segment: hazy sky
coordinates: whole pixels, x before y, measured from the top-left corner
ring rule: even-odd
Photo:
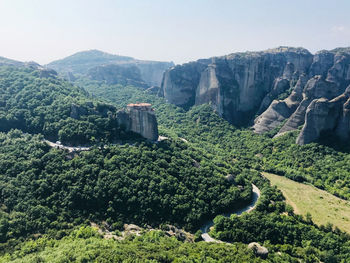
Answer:
[[[282,45],[302,46],[313,52],[322,49],[330,49],[341,46],[350,46],[350,0],[185,0],[44,0],[0,0],[0,56],[24,61],[33,60],[43,64],[72,54],[79,51],[91,49],[98,49],[115,54],[126,55],[141,59],[172,61],[179,63],[217,55],[223,55],[238,51],[259,50]]]

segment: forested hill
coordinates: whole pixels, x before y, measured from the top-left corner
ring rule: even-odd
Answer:
[[[34,68],[27,67],[2,66],[0,69],[0,131],[6,132],[12,129],[19,129],[25,132],[32,133],[41,133],[47,138],[53,140],[60,140],[65,143],[74,144],[86,144],[98,141],[111,141],[121,139],[130,138],[131,135],[119,129],[115,117],[116,107],[108,105],[90,97],[87,92],[80,88],[74,86],[53,74],[43,74],[43,72]]]
[[[16,129],[6,134],[0,132],[0,243],[37,233],[42,233],[64,231],[78,224],[92,220],[98,222],[106,220],[114,228],[121,228],[125,222],[158,227],[159,224],[170,223],[192,230],[197,230],[202,222],[218,214],[251,201],[251,184],[234,167],[223,163],[215,163],[211,161],[211,156],[194,149],[182,141],[167,140],[156,144],[137,143],[132,146],[106,146],[102,149],[97,147],[72,158],[67,158],[65,151],[53,149],[41,141],[40,135],[25,135]],[[233,174],[234,181],[229,182],[224,175]],[[246,175],[255,175],[247,170]]]
[[[77,76],[85,75],[94,80],[103,80],[111,84],[135,85],[147,87],[148,86],[160,86],[164,71],[173,66],[174,66],[174,62],[151,61],[134,59],[135,58],[111,54],[97,50],[90,50],[79,52],[65,58],[51,62],[46,66],[55,70],[73,82]]]

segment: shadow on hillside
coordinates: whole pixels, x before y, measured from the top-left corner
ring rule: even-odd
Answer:
[[[334,132],[325,132],[323,133],[322,133],[318,142],[319,143],[322,145],[329,147],[335,150],[336,151],[346,153],[350,153],[350,142],[342,140],[335,136],[334,137]]]

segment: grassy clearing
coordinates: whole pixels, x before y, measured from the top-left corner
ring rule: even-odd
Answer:
[[[325,191],[318,189],[313,186],[296,182],[284,177],[268,173],[263,173],[264,176],[269,179],[272,185],[276,185],[283,193],[288,203],[293,207],[296,214],[306,215],[307,211],[311,214],[314,222],[319,225],[329,222],[340,229],[349,233],[350,233],[350,202],[343,200],[332,195]]]

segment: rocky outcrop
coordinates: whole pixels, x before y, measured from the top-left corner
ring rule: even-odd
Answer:
[[[162,85],[159,95],[164,96],[168,102],[178,105],[186,109],[192,106],[206,103],[211,105],[218,114],[233,124],[239,126],[253,124],[253,129],[258,133],[264,133],[272,130],[277,131],[276,137],[290,131],[300,129],[309,120],[305,136],[298,140],[299,145],[317,140],[320,135],[316,130],[322,131],[329,128],[322,125],[321,110],[325,105],[329,106],[331,101],[342,94],[350,83],[350,48],[341,48],[329,51],[320,51],[314,55],[302,48],[281,47],[260,52],[237,53],[221,57],[200,60],[171,68],[164,73]],[[335,121],[331,130],[337,135],[343,138],[347,138],[348,104],[343,104],[339,117],[333,115],[332,120],[327,120],[328,125]],[[308,136],[307,132],[311,126],[315,127],[315,136]],[[316,118],[316,111],[321,115]],[[319,123],[319,127],[314,126]]]
[[[255,119],[254,128],[255,132],[260,133],[264,133],[279,127],[289,118],[294,119],[289,117],[295,112],[301,101],[303,99],[302,92],[307,81],[307,78],[305,74],[302,74],[296,84],[292,92],[289,97],[283,100],[273,100],[272,102],[265,112],[263,112],[260,116]],[[282,126],[287,130],[288,124]],[[296,124],[291,124],[294,126]]]
[[[160,86],[162,81],[163,73],[168,69],[175,65],[171,62],[165,62],[149,61],[145,61],[137,60],[136,64],[135,65],[140,71],[142,80],[149,86]]]
[[[170,237],[174,237],[178,240],[184,242],[190,242],[192,243],[194,239],[194,236],[188,232],[187,232],[172,225],[167,225],[169,224],[161,226],[163,231],[164,231],[165,235]]]
[[[339,118],[344,103],[346,103],[347,91],[342,95],[346,87],[350,83],[350,79],[347,73],[350,66],[350,53],[336,52],[330,52],[322,51],[315,55],[314,62],[311,66],[309,76],[310,78],[302,92],[303,98],[298,107],[286,123],[280,130],[278,136],[288,131],[295,130],[304,125],[302,130],[297,140],[298,144],[303,145],[318,140],[322,132],[329,131],[335,135],[343,139],[348,137],[349,130],[342,125],[346,126],[347,116],[346,108],[344,111],[344,117]],[[318,73],[320,75],[313,76],[314,73]],[[333,61],[326,60],[333,59]]]
[[[264,259],[266,259],[268,255],[268,250],[267,248],[262,246],[258,243],[257,242],[253,242],[248,244],[248,248],[252,250],[256,256],[258,256]]]
[[[143,103],[136,104],[129,104],[126,109],[127,110],[122,110],[117,112],[117,118],[118,124],[122,127],[127,131],[131,131],[139,134],[145,138],[152,141],[156,141],[158,138],[158,127],[156,117],[154,111],[151,106],[151,104]]]
[[[308,107],[306,112],[305,123],[297,139],[297,144],[301,145],[316,141],[320,136],[324,132],[334,132],[340,138],[344,140],[349,139],[350,125],[350,117],[349,113],[350,99],[350,85],[345,92],[341,95],[331,100],[323,97],[322,98],[313,100]]]
[[[197,63],[188,63],[181,66],[176,66],[165,72],[163,76],[162,85],[160,92],[160,96],[164,96],[170,104],[172,103],[187,109],[195,104],[196,90],[196,85],[198,85],[200,78],[200,71],[205,69],[208,64],[199,62]]]

